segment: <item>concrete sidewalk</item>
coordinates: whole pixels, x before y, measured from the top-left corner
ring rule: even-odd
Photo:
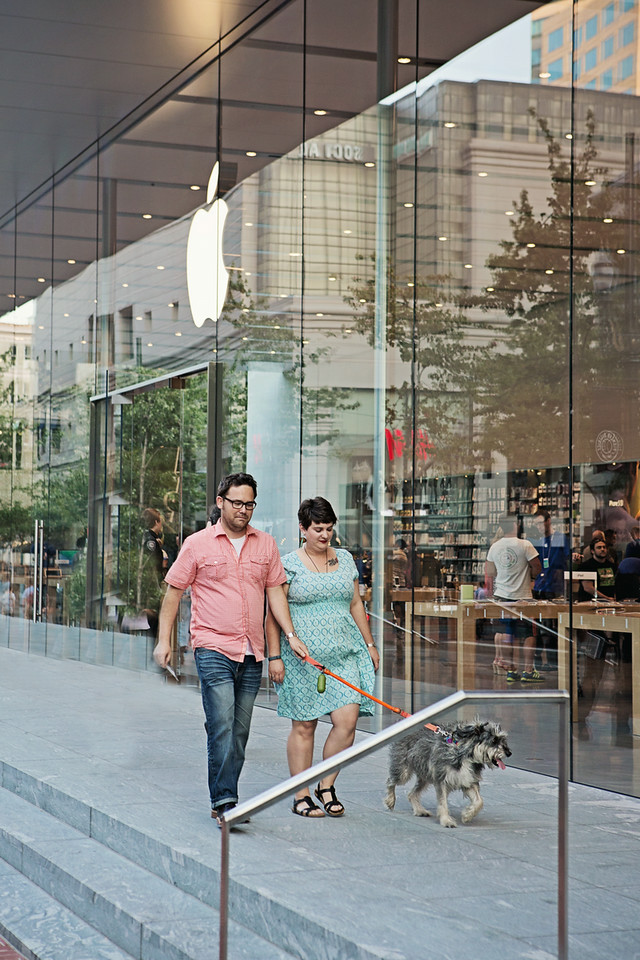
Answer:
[[[210,960],[217,956],[216,926],[220,833],[209,816],[201,703],[196,689],[167,684],[158,676],[26,655],[0,648],[0,857],[0,935],[37,958],[168,957]],[[292,816],[289,799],[266,810],[231,835],[231,916],[236,923],[230,939],[229,958],[301,957],[305,960],[466,960],[470,957],[486,960],[543,959],[556,956],[556,889],[557,784],[553,779],[512,768],[487,773],[483,790],[485,809],[471,825],[445,831],[434,818],[413,818],[403,790],[393,813],[382,808],[387,753],[379,753],[342,771],[338,792],[348,811],[344,818],[312,820]],[[570,788],[569,956],[581,960],[640,959],[640,801],[573,784]],[[241,787],[242,800],[288,778],[285,748],[289,725],[271,710],[257,707]],[[148,871],[149,880],[103,881],[114,893],[110,928],[86,903],[107,900],[90,874],[106,872],[108,858],[125,857],[133,869]],[[23,879],[14,872],[37,862],[28,883],[63,901],[58,914],[49,902],[38,925],[39,950],[25,941],[30,909]],[[62,923],[74,938],[67,911],[72,910],[119,948],[100,945],[80,951],[46,946],[63,944]],[[153,887],[155,877],[184,897],[172,916],[161,891],[150,904],[131,906],[126,884]],[[78,880],[77,859],[71,866],[69,851],[82,849],[84,876]],[[463,797],[454,794],[450,808],[458,820]],[[119,937],[125,916],[135,935]],[[434,794],[426,793],[425,806],[435,808]],[[62,877],[73,886],[73,894],[62,890]],[[45,860],[52,879],[41,879]],[[123,864],[113,862],[108,869],[124,871]]]

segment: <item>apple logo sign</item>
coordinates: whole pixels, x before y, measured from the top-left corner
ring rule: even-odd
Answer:
[[[214,166],[208,183],[206,205],[198,210],[193,216],[188,236],[186,265],[187,269],[187,285],[192,317],[196,326],[201,327],[208,318],[216,322],[222,311],[226,298],[229,276],[222,258],[222,239],[228,207],[223,199],[215,199],[218,183],[220,163],[216,162]]]

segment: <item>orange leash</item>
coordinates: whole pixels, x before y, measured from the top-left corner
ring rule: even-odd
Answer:
[[[381,700],[370,694],[334,673],[310,656],[306,656],[304,660],[317,668],[323,673],[332,677],[347,686],[353,689],[362,695],[395,713],[405,718],[410,717],[410,714],[400,709]]]

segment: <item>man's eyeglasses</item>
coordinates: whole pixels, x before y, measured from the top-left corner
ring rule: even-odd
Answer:
[[[228,502],[232,505],[233,509],[239,510],[244,507],[248,511],[253,511],[256,506],[256,501],[247,501],[247,502],[240,500],[227,498],[226,496],[223,496],[222,499]]]

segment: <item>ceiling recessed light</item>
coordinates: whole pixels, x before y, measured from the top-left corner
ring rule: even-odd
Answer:
[[[144,213],[142,216],[143,219],[148,220],[152,219],[152,215],[148,213]]]
[[[472,264],[468,263],[465,263],[464,265],[465,269],[470,269],[472,268]]]
[[[153,343],[152,342],[148,342],[147,345],[148,347],[152,347],[153,345]]]
[[[540,79],[549,79],[552,75],[548,72],[542,72],[538,74],[538,75]]]
[[[413,202],[406,202],[402,205],[406,208],[413,208],[414,205]]]
[[[367,168],[371,168],[375,167],[375,163],[371,161],[367,161],[369,162],[365,162],[364,165]]]
[[[443,304],[442,302],[435,302],[435,307],[440,308],[444,305]]]
[[[348,229],[346,229],[342,232],[346,235],[350,235],[352,234],[352,230]]]
[[[447,121],[448,122],[444,122],[444,127],[447,128],[452,128],[456,127],[456,123],[455,122]]]
[[[367,302],[365,298],[360,298],[359,301],[361,303],[365,303]]]
[[[318,108],[320,109],[314,109],[314,115],[319,116],[323,116],[327,115],[327,110]]]
[[[158,265],[157,268],[157,270],[163,270],[166,268],[162,265]]]
[[[244,226],[245,225],[247,227],[253,227],[254,225],[254,223],[252,222],[245,222]]]
[[[555,272],[554,271],[553,269],[546,269],[544,274],[551,275]]]
[[[72,265],[76,264],[76,260],[71,258],[67,260],[68,265],[69,264]]]
[[[514,211],[512,210],[508,210],[504,212],[506,216],[512,216],[514,215]]]
[[[197,191],[201,189],[202,188],[198,185],[191,185],[189,189],[193,191]]]
[[[176,337],[178,337],[182,336],[182,333],[180,331],[176,331],[175,334]]]
[[[570,133],[566,133],[565,136],[565,138],[570,140],[573,139],[573,135]]]
[[[39,325],[38,329],[43,330],[44,330],[44,325]],[[13,296],[15,296],[14,294]]]
[[[536,245],[534,242],[530,242],[526,244],[527,248],[529,248],[531,249],[536,247]]]
[[[322,317],[325,315],[322,313],[316,313],[316,317]]]
[[[439,236],[438,239],[439,241],[443,242],[447,241],[448,238],[447,237],[443,235],[444,236]]]
[[[303,253],[299,252],[290,252],[289,255],[291,257],[301,257]]]
[[[66,318],[67,318],[71,315],[69,313],[65,313],[62,315]]]
[[[127,283],[122,283],[122,287],[124,288],[128,288],[129,284]]]
[[[482,171],[478,173],[478,175],[479,177],[484,178],[488,177],[488,172],[484,171]]]
[[[494,292],[495,288],[493,286],[489,286],[486,288],[487,292]]]
[[[397,62],[401,64],[410,64],[411,62],[411,58],[407,57],[398,57]]]
[[[603,218],[603,223],[611,223],[613,222],[613,218],[609,217],[605,217],[607,218]]]
[[[37,280],[37,282],[41,283],[45,283],[46,281],[47,280],[43,277],[38,277]]]
[[[174,308],[175,304],[172,302],[170,302],[166,305],[170,308]]]
[[[246,156],[249,157],[254,157],[257,155],[256,151],[246,151]]]
[[[591,179],[585,181],[585,185],[590,186],[595,186],[597,182],[596,180]]]
[[[334,282],[335,282],[337,278],[334,276],[329,276],[328,279],[329,281]]]
[[[626,249],[622,248],[620,248],[616,250],[616,253],[621,255],[626,253]]]
[[[409,287],[413,287],[415,286],[414,282],[409,281],[408,283],[407,281],[407,286]]]

